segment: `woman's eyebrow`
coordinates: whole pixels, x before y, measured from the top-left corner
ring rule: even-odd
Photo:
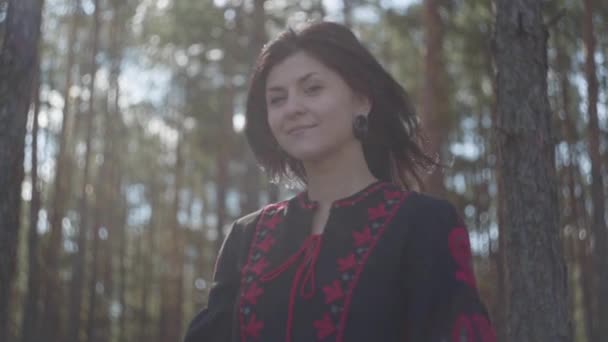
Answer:
[[[297,80],[297,83],[302,83],[309,79],[312,76],[318,74],[317,72],[310,72],[301,77]],[[280,86],[272,86],[268,88],[267,89],[268,92],[275,91],[280,91],[284,89],[284,87]]]

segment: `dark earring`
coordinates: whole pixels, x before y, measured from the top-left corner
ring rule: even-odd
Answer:
[[[368,132],[368,120],[366,116],[361,114],[356,116],[353,122],[353,131],[355,138],[356,138],[361,141],[365,140],[367,136]]]

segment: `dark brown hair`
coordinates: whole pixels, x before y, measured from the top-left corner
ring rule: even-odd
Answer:
[[[365,159],[372,174],[378,179],[392,182],[411,189],[413,179],[422,187],[419,172],[438,165],[433,159],[426,155],[418,144],[422,140],[416,115],[407,94],[403,88],[379,63],[348,28],[340,24],[329,22],[312,23],[298,31],[288,29],[264,46],[256,62],[247,96],[245,133],[258,162],[274,181],[285,180],[306,183],[306,174],[301,162],[287,155],[279,146],[270,129],[267,119],[266,96],[265,92],[267,76],[273,67],[295,53],[301,51],[308,53],[326,66],[339,74],[354,92],[368,97],[372,105],[368,118],[369,126],[368,136],[362,142]]]

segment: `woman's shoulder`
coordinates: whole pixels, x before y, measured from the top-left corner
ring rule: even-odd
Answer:
[[[464,223],[461,216],[455,206],[447,199],[428,194],[411,191],[402,206],[401,211],[403,212],[402,219],[407,222],[410,230],[414,230],[413,234],[422,234],[427,235],[442,234],[446,234],[455,227],[460,226],[464,227]]]
[[[407,201],[406,199],[404,206],[412,212],[417,219],[423,220],[431,220],[439,218],[455,218],[454,215],[458,216],[455,206],[448,200],[444,198],[436,197],[434,195],[412,191],[408,195]]]
[[[279,214],[280,215],[284,213],[284,209],[286,209],[289,200],[285,200],[279,202],[267,204],[255,211],[241,216],[234,221],[233,229],[246,232],[253,232],[255,229],[259,221],[264,217],[267,219],[272,216]]]

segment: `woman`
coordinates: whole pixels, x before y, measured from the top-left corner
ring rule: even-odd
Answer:
[[[476,288],[467,230],[453,206],[447,202],[409,190],[418,173],[435,163],[419,149],[417,121],[405,92],[346,27],[329,21],[310,25],[298,32],[288,30],[264,47],[258,60],[247,99],[247,138],[258,160],[271,177],[303,184],[306,190],[289,200],[269,205],[236,221],[226,239],[218,257],[208,304],[192,321],[185,338],[185,342],[236,341],[344,341],[348,342],[369,341],[495,341],[495,335]]]

